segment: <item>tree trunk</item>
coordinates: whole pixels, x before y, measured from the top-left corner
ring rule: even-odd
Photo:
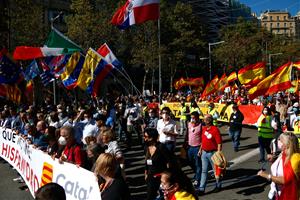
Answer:
[[[155,71],[156,70],[152,69],[152,78],[151,89],[151,93],[154,94],[154,75]]]

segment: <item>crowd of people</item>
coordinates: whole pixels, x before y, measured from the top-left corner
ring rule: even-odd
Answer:
[[[222,153],[222,139],[218,125],[219,114],[216,109],[213,102],[232,104],[233,111],[229,120],[229,135],[232,140],[234,152],[239,152],[240,138],[242,130],[243,114],[239,111],[238,104],[254,103],[254,101],[248,101],[242,89],[237,95],[224,95],[217,101],[213,95],[208,104],[208,113],[202,113],[197,104],[199,96],[192,94],[186,94],[178,93],[177,95],[167,94],[162,95],[162,102],[177,101],[181,103],[181,111],[180,124],[176,122],[169,107],[163,107],[159,110],[158,97],[143,98],[138,96],[121,96],[114,98],[99,99],[83,102],[76,106],[71,102],[61,101],[59,105],[53,105],[48,97],[42,105],[36,106],[15,106],[7,104],[1,105],[0,126],[12,129],[36,148],[48,153],[53,159],[57,159],[60,163],[69,162],[94,172],[98,179],[102,199],[130,199],[130,194],[126,180],[126,158],[123,153],[119,143],[125,144],[125,150],[130,150],[134,142],[138,143],[145,154],[145,182],[147,186],[147,200],[162,199],[168,200],[179,199],[198,199],[198,195],[204,195],[208,176],[209,164],[213,170],[216,183],[214,193],[222,189],[223,168],[214,162],[215,152]],[[289,187],[289,191],[299,191],[299,178],[294,178],[291,174],[299,175],[299,147],[296,135],[299,136],[300,109],[297,97],[289,94],[279,93],[270,98],[261,97],[256,103],[265,106],[257,122],[258,130],[258,142],[260,149],[260,157],[259,162],[273,161],[271,177],[263,171],[257,174],[272,181],[272,191],[284,199],[288,199],[289,192],[284,189]],[[184,149],[186,149],[189,163],[196,174],[191,181],[181,170],[181,165],[175,154],[176,141],[178,137],[184,137]],[[283,162],[282,168],[277,166],[276,170],[281,169],[281,172],[275,173],[273,165],[278,165]],[[295,134],[281,134],[285,130],[294,131]],[[137,135],[137,141],[133,141],[133,135]],[[284,185],[297,183],[295,187]],[[265,156],[265,150],[267,154],[267,160]]]

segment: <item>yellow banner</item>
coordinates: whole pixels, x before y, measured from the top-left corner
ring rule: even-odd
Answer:
[[[232,105],[227,106],[226,104],[215,103],[214,105],[220,116],[221,117],[217,120],[220,121],[228,122],[231,114],[232,112]],[[175,117],[176,118],[180,118],[181,114],[180,109],[181,111],[181,106],[180,102],[175,102],[177,103],[164,103],[161,107],[161,108],[165,107],[169,107]],[[209,103],[197,103],[203,115],[204,114],[208,114],[208,107]],[[190,103],[186,103],[186,105],[190,106]]]

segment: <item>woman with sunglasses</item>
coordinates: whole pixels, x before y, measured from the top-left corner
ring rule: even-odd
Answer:
[[[278,148],[280,148],[282,152],[276,160],[271,167],[271,173],[269,174],[262,170],[258,172],[258,175],[272,181],[271,185],[271,189],[268,195],[269,200],[277,199],[282,200],[298,200],[300,196],[300,153],[298,141],[297,137],[291,132],[283,133],[279,136],[278,144]]]

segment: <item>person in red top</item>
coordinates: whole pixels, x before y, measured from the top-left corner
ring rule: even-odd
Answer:
[[[83,167],[83,152],[80,145],[76,143],[75,136],[74,138],[75,132],[75,131],[73,127],[69,126],[63,126],[60,130],[60,137],[58,141],[60,145],[66,145],[59,160],[60,163],[67,162],[75,164],[78,167]]]
[[[204,119],[205,125],[202,130],[201,138],[202,142],[198,154],[201,155],[202,167],[201,179],[199,189],[199,194],[204,194],[207,179],[208,171],[208,165],[210,164],[214,170],[215,172],[214,165],[211,158],[213,154],[217,151],[221,151],[222,149],[222,140],[221,135],[219,129],[215,126],[213,126],[213,119],[212,115],[208,114],[206,114]],[[214,190],[214,192],[220,191],[221,187],[221,180],[218,179],[220,178],[216,178],[216,187]]]

